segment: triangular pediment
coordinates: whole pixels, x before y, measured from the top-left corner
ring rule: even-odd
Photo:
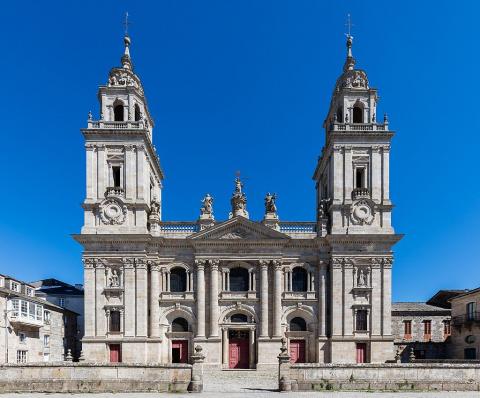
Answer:
[[[240,216],[222,222],[190,236],[190,239],[207,240],[254,240],[277,239],[290,239],[290,237],[284,234],[266,226],[258,222],[254,222]]]

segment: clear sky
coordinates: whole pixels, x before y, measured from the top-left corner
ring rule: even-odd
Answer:
[[[354,44],[353,51],[359,67],[367,71],[371,85],[380,91],[379,115],[387,111],[396,134],[392,145],[391,168],[391,193],[395,206],[393,220],[396,231],[406,236],[395,248],[396,256],[393,272],[393,300],[425,300],[438,289],[480,287],[479,234],[480,227],[478,69],[480,63],[478,31],[479,1],[370,1],[268,0],[44,1],[6,1],[2,5],[1,41],[2,94],[0,98],[1,131],[3,148],[0,158],[0,271],[25,280],[54,277],[73,283],[82,281],[81,248],[69,235],[80,231],[83,220],[81,205],[85,191],[85,155],[80,128],[85,127],[89,109],[98,117],[97,86],[106,82],[109,69],[119,64],[123,48],[123,12],[131,14],[131,51],[136,73],[141,77],[155,122],[154,139],[165,172],[163,210],[164,220],[193,220],[198,217],[201,198],[207,191],[214,196],[216,219],[226,219],[236,169],[243,174],[251,219],[261,219],[265,192],[277,192],[279,214],[282,220],[313,220],[315,211],[314,184],[311,178],[324,141],[322,125],[333,88],[345,58],[345,22],[347,13],[352,13]]]

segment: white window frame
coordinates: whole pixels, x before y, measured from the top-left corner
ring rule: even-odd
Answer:
[[[21,288],[21,286],[18,282],[11,280],[10,281],[10,290],[17,292],[20,292]]]
[[[59,306],[63,308],[64,306],[65,308],[65,299],[64,297],[60,297],[59,300]]]
[[[18,335],[20,344],[26,344],[27,340],[27,336],[25,332],[19,332]]]
[[[43,337],[43,342],[44,348],[46,348],[50,347],[50,335],[46,334]]]
[[[17,350],[16,356],[17,362],[18,363],[27,363],[28,359],[28,351],[26,350]]]

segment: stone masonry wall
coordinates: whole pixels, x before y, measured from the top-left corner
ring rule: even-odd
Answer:
[[[343,365],[337,364],[303,364],[288,366],[279,375],[292,382],[292,390],[334,390],[339,389],[362,390],[438,390],[451,391],[455,390],[472,391],[480,391],[480,364],[397,364],[347,364]]]
[[[53,364],[38,363],[34,364],[9,364],[0,366],[0,389],[1,393],[12,392],[122,392],[126,391],[135,392],[147,391],[164,392],[186,392],[191,379],[192,366],[187,364],[155,365],[148,366],[144,365],[119,364],[113,365],[86,363],[61,363]]]

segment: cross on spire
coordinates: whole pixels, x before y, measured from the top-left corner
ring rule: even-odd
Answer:
[[[351,34],[351,27],[355,25],[351,23],[351,15],[349,12],[347,15],[347,21],[345,25],[348,29],[348,33],[346,33],[347,38],[348,37],[352,37]]]
[[[129,15],[127,11],[125,14],[125,19],[123,24],[125,29],[125,36],[128,36],[128,28],[131,23],[130,21],[129,23],[128,17],[129,19]]]

